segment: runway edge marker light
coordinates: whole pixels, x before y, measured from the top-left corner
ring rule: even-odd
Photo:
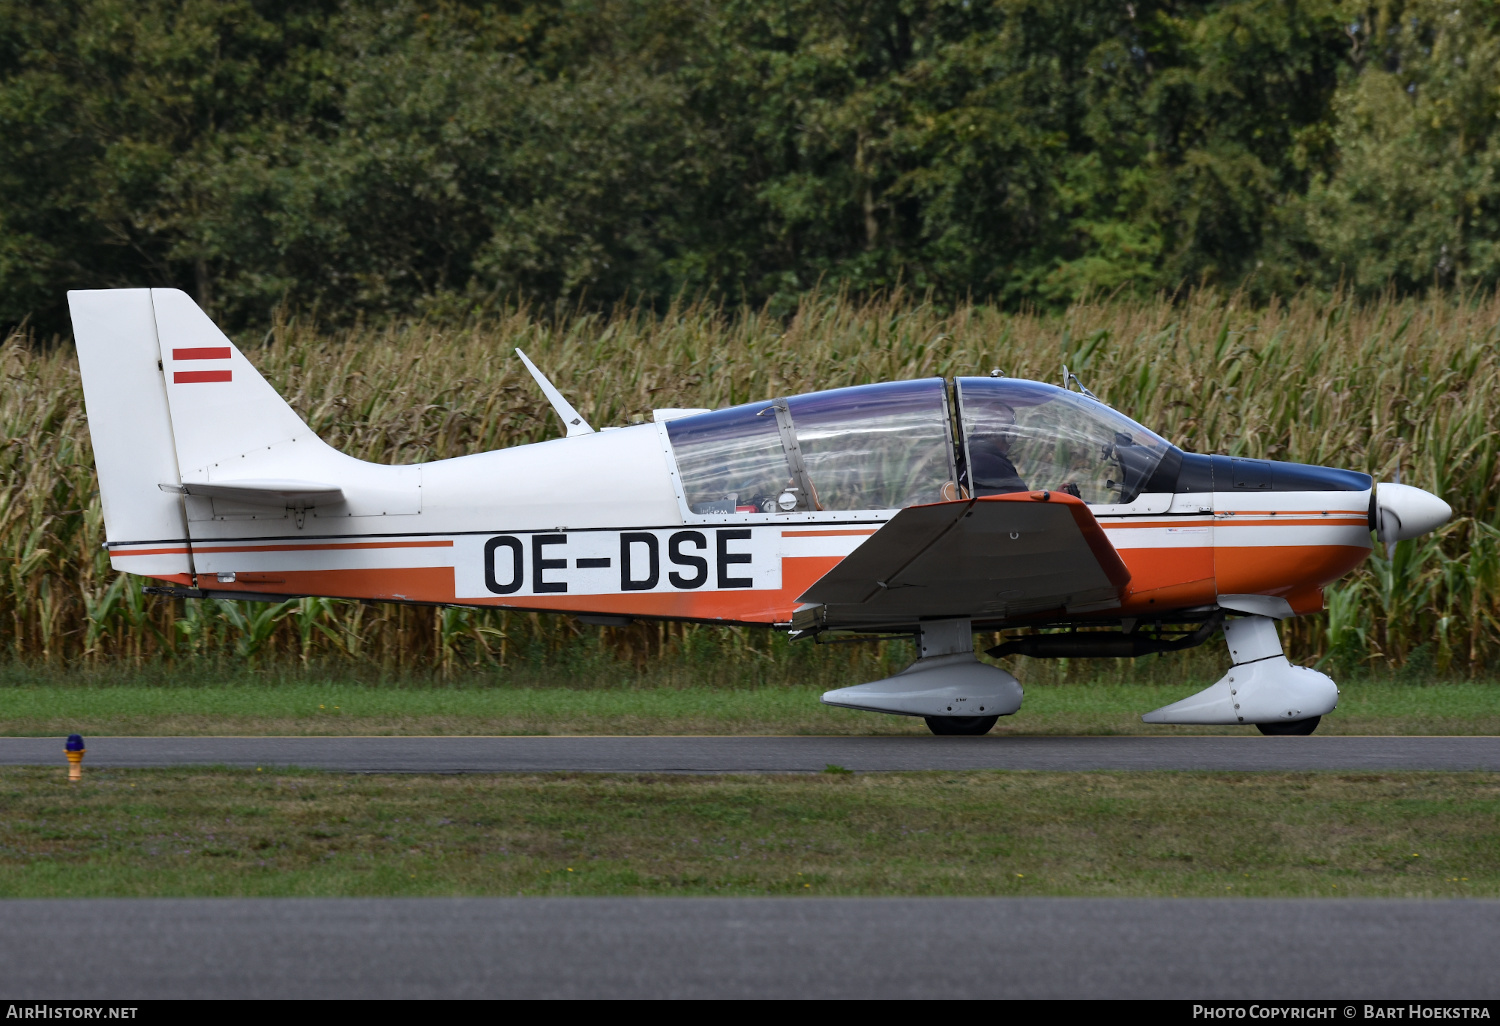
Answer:
[[[82,760],[86,752],[84,740],[79,734],[70,734],[65,743],[65,754],[70,765],[69,770],[69,782],[79,782],[82,777]]]

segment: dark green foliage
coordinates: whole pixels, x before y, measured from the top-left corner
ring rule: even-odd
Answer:
[[[1371,9],[1331,0],[1091,3],[1080,0],[725,0],[557,0],[525,4],[142,0],[0,1],[0,326],[31,316],[42,330],[65,330],[65,288],[147,284],[184,286],[231,326],[264,325],[278,303],[316,310],[327,320],[428,311],[454,317],[511,297],[543,302],[663,301],[684,290],[785,307],[819,280],[865,291],[903,283],[938,295],[1053,305],[1099,290],[1153,291],[1207,283],[1269,292],[1348,279],[1361,289],[1492,286],[1500,277],[1500,189],[1494,172],[1500,13],[1473,0],[1454,6],[1419,0]]]

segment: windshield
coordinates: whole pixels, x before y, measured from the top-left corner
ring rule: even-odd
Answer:
[[[1132,502],[1171,447],[1168,442],[1103,403],[1057,387],[1036,382],[1003,378],[958,378],[957,383],[958,406],[964,434],[965,481],[971,493],[979,496],[1029,490],[1053,490],[1068,492],[1092,504],[1120,504]]]

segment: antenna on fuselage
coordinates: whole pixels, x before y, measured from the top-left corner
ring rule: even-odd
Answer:
[[[1083,384],[1076,374],[1070,372],[1066,364],[1063,364],[1063,387],[1069,390],[1070,384],[1076,384],[1080,392],[1084,395],[1097,401],[1102,401]]]
[[[555,411],[564,422],[567,437],[592,433],[596,432],[520,349],[516,347],[515,351],[529,371]]]

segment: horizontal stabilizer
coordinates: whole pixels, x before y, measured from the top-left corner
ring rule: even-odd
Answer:
[[[339,486],[305,481],[271,479],[213,482],[188,482],[180,486],[163,484],[161,490],[202,497],[224,499],[247,504],[279,508],[325,506],[343,501],[343,491]]]
[[[1130,578],[1129,571],[1084,502],[1066,493],[1040,491],[986,497],[905,508],[809,588],[799,601],[821,605],[820,624],[828,628],[909,624],[935,618],[966,618],[995,621],[1054,610],[1080,612],[1117,606]]]

